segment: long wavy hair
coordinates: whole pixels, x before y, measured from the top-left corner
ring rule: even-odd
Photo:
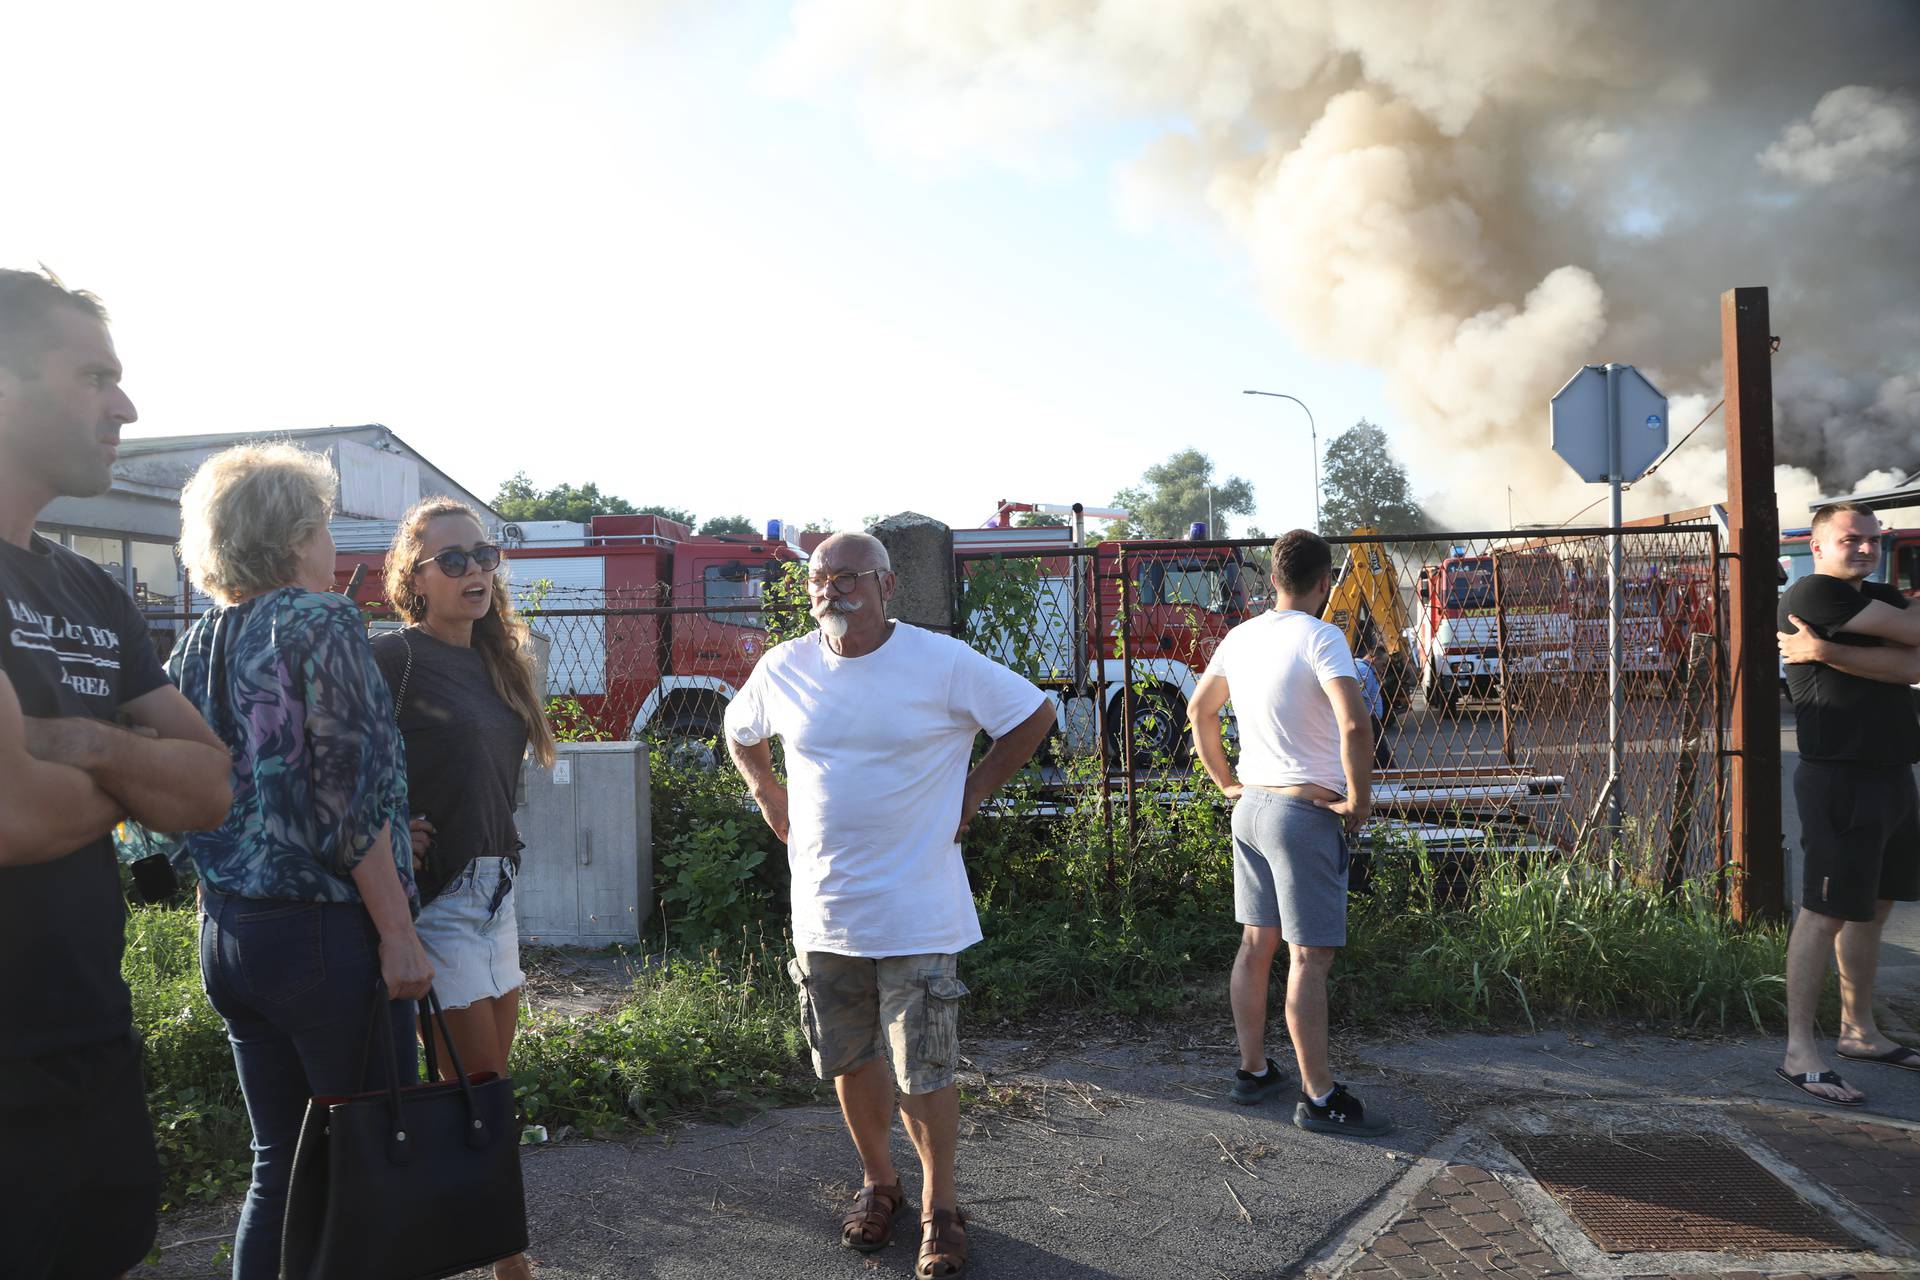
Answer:
[[[473,624],[472,645],[480,654],[495,692],[527,725],[530,753],[542,767],[551,767],[556,757],[555,738],[537,690],[530,628],[513,607],[504,572],[496,572],[489,581],[491,609]],[[444,496],[420,501],[403,516],[386,558],[385,585],[388,602],[407,622],[418,625],[426,616],[426,600],[413,589],[414,566],[427,556],[422,540],[427,523],[440,516],[462,515],[484,528],[480,515],[468,505]]]

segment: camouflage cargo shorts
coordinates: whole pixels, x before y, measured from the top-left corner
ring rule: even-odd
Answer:
[[[911,1095],[933,1093],[954,1083],[957,1060],[958,1007],[969,991],[957,976],[957,957],[951,954],[929,954],[883,958],[853,957],[823,952],[803,952],[788,963],[788,973],[798,989],[801,1017],[816,1073],[823,1080],[845,1075],[885,1054],[900,1090]]]

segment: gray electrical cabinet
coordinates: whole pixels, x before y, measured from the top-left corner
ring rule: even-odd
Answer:
[[[524,847],[516,891],[519,931],[524,942],[551,945],[601,946],[637,940],[649,914],[653,898],[648,757],[644,743],[560,743],[555,767],[546,770],[530,763],[526,770],[526,805],[515,817]]]

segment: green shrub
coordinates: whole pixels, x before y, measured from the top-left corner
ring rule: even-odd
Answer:
[[[131,989],[134,1023],[143,1040],[148,1103],[155,1125],[166,1199],[170,1204],[213,1201],[246,1186],[251,1168],[250,1134],[225,1025],[205,999],[199,975],[196,912],[190,908],[136,907],[129,914],[123,972]]]
[[[742,936],[768,926],[777,933],[784,928],[789,880],[784,846],[766,825],[737,772],[719,749],[719,767],[702,767],[662,745],[654,748],[649,755],[652,835],[657,854],[656,891],[662,901],[649,941],[663,948],[700,948],[722,943],[737,945]]]
[[[769,905],[750,883],[753,871],[766,859],[766,851],[751,844],[742,830],[742,823],[731,817],[717,823],[676,835],[659,855],[656,882],[667,886],[661,894],[663,918],[671,913],[681,945],[705,944],[740,935],[766,913]]]

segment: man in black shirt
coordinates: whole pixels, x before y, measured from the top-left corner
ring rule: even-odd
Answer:
[[[1801,904],[1789,944],[1787,982],[1789,1036],[1781,1077],[1818,1100],[1845,1106],[1860,1106],[1865,1097],[1829,1069],[1814,1041],[1813,1017],[1832,953],[1838,959],[1842,1005],[1836,1052],[1843,1058],[1920,1071],[1920,1054],[1888,1039],[1875,1023],[1872,1000],[1881,933],[1894,901],[1920,899],[1920,805],[1912,767],[1920,758],[1920,720],[1906,685],[1920,679],[1920,615],[1895,588],[1867,580],[1880,564],[1880,525],[1871,510],[1842,502],[1815,513],[1811,538],[1815,571],[1785,592],[1779,606],[1780,645],[1795,713],[1800,762],[1793,781],[1804,852]]]
[[[126,1271],[143,1257],[154,1237],[159,1175],[120,959],[124,944],[125,909],[110,832],[126,817],[165,831],[205,829],[223,822],[230,802],[228,753],[190,704],[166,681],[133,600],[105,570],[33,533],[35,516],[56,495],[87,496],[107,490],[121,427],[135,418],[99,302],[41,273],[0,270],[0,1188],[0,1271],[9,1277],[110,1277]]]

